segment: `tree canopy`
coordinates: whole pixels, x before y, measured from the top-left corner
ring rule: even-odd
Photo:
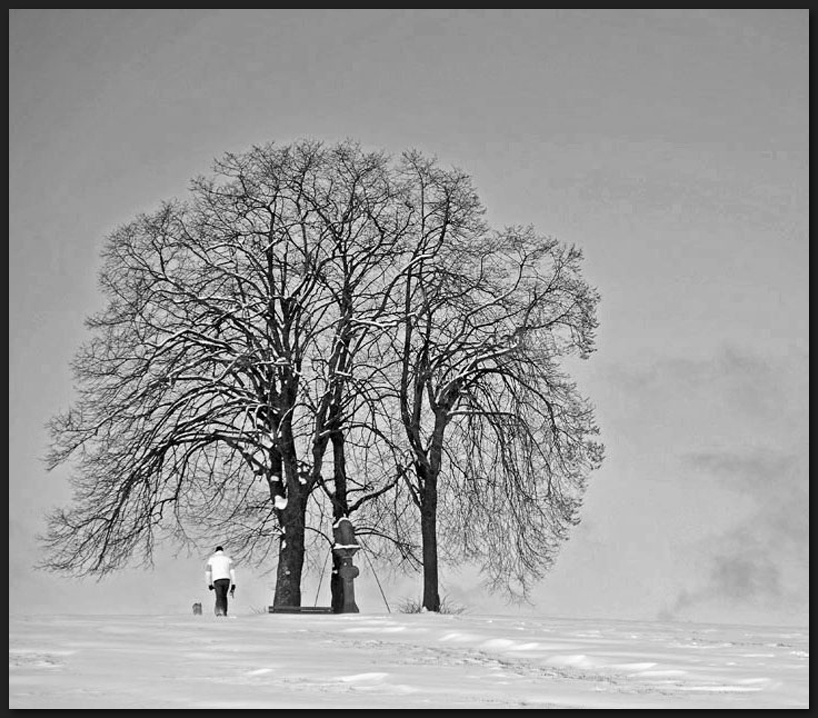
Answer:
[[[594,350],[598,293],[581,278],[581,251],[526,227],[491,228],[469,175],[410,150],[395,158],[348,141],[333,145],[305,139],[288,146],[264,145],[216,160],[212,173],[192,181],[188,194],[120,226],[106,238],[99,280],[107,305],[86,321],[90,336],[73,359],[77,400],[49,422],[48,467],[72,466],[72,504],[49,515],[42,568],[79,575],[104,575],[133,561],[150,562],[158,543],[192,547],[218,536],[239,559],[277,568],[275,605],[299,605],[305,559],[332,546],[332,524],[349,516],[374,557],[395,567],[422,568],[425,608],[440,610],[438,560],[477,562],[492,588],[519,599],[548,568],[578,517],[587,479],[603,458],[593,411],[560,363],[569,355],[587,359]]]

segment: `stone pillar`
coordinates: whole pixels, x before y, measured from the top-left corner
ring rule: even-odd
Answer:
[[[354,587],[354,580],[359,574],[359,569],[353,565],[353,557],[360,547],[355,537],[353,525],[348,518],[344,517],[337,521],[333,528],[334,538],[333,553],[338,559],[338,574],[341,585],[342,600],[339,613],[358,613],[359,609],[355,602]]]

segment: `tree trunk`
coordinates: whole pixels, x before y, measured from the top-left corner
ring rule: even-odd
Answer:
[[[274,607],[301,607],[301,582],[305,551],[305,516],[304,511],[297,506],[292,506],[293,513],[288,516],[285,522],[285,532],[280,544],[278,560],[276,584],[273,603]],[[290,510],[289,505],[285,512]]]
[[[431,477],[428,472],[424,472],[423,489],[421,500],[421,528],[423,563],[423,607],[428,611],[439,612],[441,607],[439,592],[439,579],[436,523],[437,511],[437,494],[436,477]]]
[[[330,580],[331,600],[331,608],[333,613],[342,613],[344,598],[343,586],[339,572],[341,565],[341,561],[340,557],[333,553],[332,560],[332,567]]]
[[[334,492],[333,497],[333,523],[348,515],[348,509],[344,434],[339,431],[333,431],[331,438],[333,453]],[[340,557],[333,550],[330,581],[331,605],[334,613],[340,613],[344,604],[344,594],[343,583],[338,572],[342,564]]]
[[[281,455],[287,489],[286,496],[287,504],[280,510],[280,522],[284,529],[284,534],[280,542],[275,593],[273,603],[274,607],[301,607],[301,583],[305,553],[305,524],[307,497],[300,483],[291,426],[289,421],[284,421],[280,427],[283,438]]]

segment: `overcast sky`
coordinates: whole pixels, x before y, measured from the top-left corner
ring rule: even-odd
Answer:
[[[606,450],[605,466],[591,477],[580,524],[536,594],[534,611],[558,615],[803,624],[809,616],[808,426],[809,10],[9,10],[9,491],[10,611],[147,607],[140,589],[148,582],[153,600],[189,609],[189,595],[201,589],[206,554],[161,562],[155,572],[126,574],[100,584],[71,582],[32,570],[45,511],[70,500],[67,470],[44,472],[45,421],[73,400],[70,362],[85,334],[83,320],[102,305],[96,282],[103,239],[118,225],[185,193],[191,178],[210,171],[214,158],[270,141],[285,144],[307,137],[333,142],[350,138],[394,154],[413,147],[470,173],[493,225],[524,224],[583,249],[585,276],[601,293],[597,353],[571,370],[596,408]],[[473,607],[491,606],[468,575],[443,574],[442,592]],[[272,600],[271,581],[245,567],[241,572],[262,604]]]

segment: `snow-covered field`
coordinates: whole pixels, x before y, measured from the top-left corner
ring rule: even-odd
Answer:
[[[257,612],[216,619],[205,605],[205,615],[73,615],[9,616],[9,709],[198,708],[809,708],[809,629],[680,623],[581,620],[460,614],[271,614]]]

